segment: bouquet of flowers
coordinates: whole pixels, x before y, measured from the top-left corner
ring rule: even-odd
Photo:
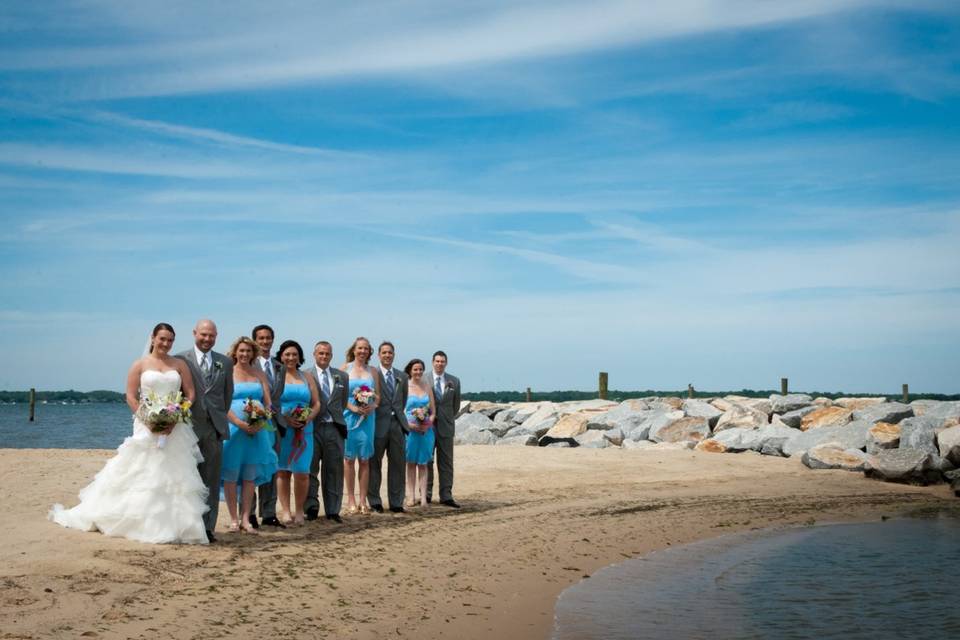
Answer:
[[[190,409],[191,405],[190,401],[183,397],[182,391],[172,395],[158,396],[154,391],[142,398],[137,414],[139,418],[153,433],[159,433],[182,421],[189,421],[191,414]],[[166,439],[166,435],[160,435],[157,443],[159,449],[164,447]]]
[[[271,421],[272,416],[271,412],[267,409],[258,401],[249,397],[245,403],[243,409],[246,419],[251,427],[256,426],[267,431],[274,431],[275,429]]]
[[[307,422],[310,416],[311,412],[309,408],[302,405],[302,404],[298,404],[287,413],[287,417],[295,421]]]
[[[431,425],[428,407],[416,407],[410,411],[410,415],[414,418],[418,426],[425,428]]]
[[[357,388],[353,395],[356,406],[365,406],[370,404],[373,402],[375,395],[374,391],[367,385],[362,385]]]

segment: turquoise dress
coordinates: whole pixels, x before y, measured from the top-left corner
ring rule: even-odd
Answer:
[[[432,425],[424,432],[415,431],[413,427],[418,423],[412,412],[416,408],[425,408],[429,414],[429,395],[418,396],[410,392],[405,407],[406,419],[411,427],[406,439],[406,449],[405,453],[407,462],[422,465],[431,464],[435,443],[435,433]]]
[[[347,436],[344,448],[344,458],[352,460],[367,460],[373,456],[375,432],[375,412],[364,417],[345,408],[344,416],[347,427]],[[349,382],[348,401],[355,405],[354,394],[358,388],[365,385],[374,390],[375,386],[372,377],[366,377],[355,379],[351,378]],[[352,364],[348,371],[353,369]]]
[[[313,424],[311,419],[303,429],[295,429],[289,426],[280,443],[279,470],[295,473],[309,473],[313,454],[314,443],[313,432]],[[286,414],[299,405],[309,409],[311,405],[310,389],[302,373],[300,375],[302,381],[299,385],[286,382],[280,400],[282,413]]]
[[[253,435],[249,435],[231,422],[229,426],[230,437],[223,442],[221,478],[225,482],[238,482],[251,481],[258,485],[268,482],[277,470],[277,457],[273,447],[273,433],[262,429]],[[235,382],[231,408],[234,414],[243,419],[243,407],[248,398],[263,403],[263,394],[261,382],[253,382]]]

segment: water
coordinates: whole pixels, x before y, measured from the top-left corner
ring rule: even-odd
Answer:
[[[554,640],[617,639],[818,639],[870,640],[901,637],[960,638],[960,609],[957,605],[956,572],[960,564],[960,519],[944,517],[843,525],[830,525],[735,535],[663,551],[606,568],[563,592],[557,603]]]
[[[81,449],[114,449],[122,443],[123,439],[132,434],[132,415],[126,404],[118,403],[78,404],[71,405],[51,404],[36,404],[35,423],[28,422],[29,408],[25,402],[14,405],[0,405],[0,448],[58,448]]]

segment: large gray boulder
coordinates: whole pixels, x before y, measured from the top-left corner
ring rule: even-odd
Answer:
[[[624,440],[624,436],[623,431],[619,428],[615,428],[600,432],[613,446],[620,446]]]
[[[519,425],[513,428],[510,432],[511,436],[534,435],[539,438],[545,434],[559,419],[559,415],[555,403],[549,402],[543,403]]]
[[[480,413],[491,419],[504,410],[510,408],[509,404],[486,401],[471,401],[468,410],[471,413]],[[463,405],[461,405],[461,414],[463,411]]]
[[[502,445],[505,446],[539,446],[538,438],[534,435],[528,434],[526,435],[520,435],[516,436],[510,435],[501,439],[497,440],[495,444],[498,446]]]
[[[816,405],[812,405],[779,415],[780,421],[790,427],[800,429],[802,418],[808,414],[818,410],[820,407]]]
[[[822,427],[798,433],[784,443],[781,452],[788,457],[800,454],[816,446],[827,443],[836,443],[842,449],[865,449],[867,438],[867,433],[872,424],[865,421],[855,421],[844,425],[829,427]]]
[[[606,437],[606,432],[595,430],[588,430],[574,438],[580,447],[591,448],[606,448],[612,445]]]
[[[650,434],[651,430],[657,430],[684,417],[683,411],[673,411],[651,410],[646,413],[643,421],[629,431],[624,430],[624,439],[634,441],[651,439]]]
[[[865,473],[869,477],[892,482],[927,484],[940,481],[940,472],[932,468],[932,457],[930,453],[921,450],[909,448],[902,448],[894,450],[885,450],[870,456]]]
[[[941,401],[925,399],[919,399],[910,402],[909,404],[913,410],[915,416],[922,416],[931,408],[941,404]]]
[[[901,432],[900,425],[881,422],[877,422],[869,429],[867,440],[866,452],[870,454],[874,454],[882,450],[899,448]]]
[[[702,400],[692,399],[683,400],[682,409],[687,416],[706,418],[710,424],[711,428],[715,426],[723,412],[719,410],[707,402]]]
[[[601,413],[588,415],[587,429],[608,430],[618,428],[624,433],[631,432],[642,424],[652,415],[658,413],[645,408],[639,409],[625,402],[609,410]],[[646,407],[646,403],[643,403],[642,407]]]
[[[927,412],[924,416],[905,419],[899,423],[901,434],[899,447],[903,449],[914,449],[923,451],[930,454],[939,454],[936,442],[936,434],[943,429],[943,421]]]
[[[884,397],[843,397],[833,401],[834,405],[843,407],[850,410],[859,410],[873,405],[885,403],[888,400]]]
[[[939,455],[956,465],[960,465],[960,425],[947,428],[939,432],[936,437]]]
[[[868,455],[858,449],[843,449],[832,443],[826,443],[812,448],[803,453],[801,460],[804,465],[812,469],[841,469],[851,471],[865,471]]]
[[[856,420],[866,420],[874,423],[879,422],[883,422],[891,424],[897,424],[907,418],[913,417],[914,413],[912,406],[897,402],[888,402],[874,405],[853,411],[853,418]]]
[[[812,405],[812,399],[809,395],[803,394],[790,394],[784,395],[776,394],[772,394],[769,398],[772,413],[785,413],[806,407]]]
[[[707,418],[697,417],[683,417],[667,423],[658,425],[650,430],[648,438],[656,442],[668,442],[672,443],[686,441],[698,442],[710,436],[710,428]]]
[[[784,456],[783,448],[786,443],[800,432],[781,423],[776,422],[756,429],[749,436],[744,438],[743,445],[749,445],[750,449],[757,451],[764,455]]]
[[[800,423],[800,429],[804,431],[829,426],[839,426],[851,422],[852,418],[852,412],[846,408],[835,406],[828,406],[826,407],[819,407],[803,416]]]
[[[617,402],[601,399],[591,399],[589,400],[560,402],[557,406],[558,413],[562,416],[574,413],[593,412],[598,414],[618,406]]]
[[[457,419],[455,423],[455,435],[454,442],[457,444],[491,444],[497,440],[497,436],[490,430],[494,425],[493,421],[489,418],[481,413],[468,413]]]
[[[772,403],[768,398],[745,398],[739,403],[743,405],[769,415],[773,412]]]
[[[558,439],[563,438],[574,438],[587,431],[587,427],[588,417],[582,413],[572,413],[564,415],[546,432],[545,437],[550,437]]]
[[[650,409],[665,411],[676,411],[682,409],[683,400],[678,397],[656,397],[645,400]]]
[[[939,420],[943,423],[950,423],[943,426],[951,426],[960,420],[960,401],[953,401],[951,402],[940,402],[934,405],[929,406],[923,415],[930,418]]]
[[[720,417],[715,425],[714,430],[716,432],[732,428],[757,428],[768,424],[769,420],[767,414],[751,407],[739,404],[735,404]]]

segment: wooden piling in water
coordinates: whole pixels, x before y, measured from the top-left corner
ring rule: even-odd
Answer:
[[[902,386],[902,398],[904,404],[909,404],[909,386],[906,382]]]
[[[688,384],[688,398],[692,399],[693,398],[694,398],[695,391],[694,387],[691,382],[691,384]]]
[[[788,393],[788,378],[782,376],[781,381],[781,395],[787,395]]]
[[[36,395],[35,388],[31,388],[29,394],[29,416],[28,421],[33,422],[35,418],[35,407]]]
[[[599,372],[599,399],[607,399],[608,391],[608,372]]]
[[[530,387],[526,387],[526,402],[531,402],[531,396],[532,396]]]

